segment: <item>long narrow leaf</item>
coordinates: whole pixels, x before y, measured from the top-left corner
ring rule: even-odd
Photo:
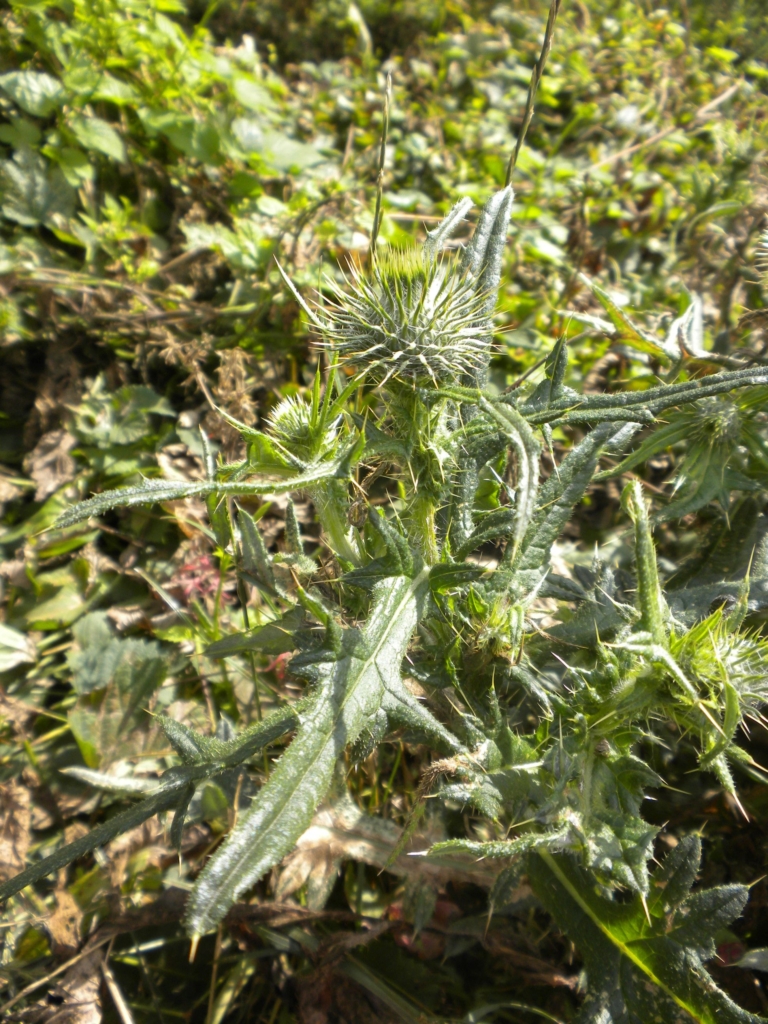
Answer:
[[[623,409],[643,407],[654,415],[674,406],[698,400],[704,397],[724,393],[737,388],[768,384],[768,370],[764,367],[752,367],[746,369],[720,373],[673,385],[663,385],[643,391],[630,391],[611,394],[601,394],[582,396],[579,400],[565,399],[553,402],[544,410],[525,416],[531,424],[541,424],[554,421],[566,413],[574,417],[580,413],[583,417],[582,422],[589,422],[591,413],[596,410]]]
[[[690,435],[691,427],[689,422],[673,422],[656,430],[648,437],[642,443],[637,449],[619,463],[616,467],[596,475],[595,479],[600,480],[616,476],[633,469],[659,452],[683,440]]]
[[[194,889],[188,909],[187,926],[191,935],[200,935],[215,927],[237,898],[289,852],[308,825],[332,781],[335,765],[348,744],[354,742],[380,706],[387,678],[398,673],[425,600],[428,587],[428,573],[425,569],[413,581],[404,576],[388,579],[377,587],[369,620],[361,642],[336,660],[318,664],[317,695],[311,707],[303,714],[297,735],[259,794],[218,853],[207,864]]]
[[[427,233],[427,237],[424,246],[424,256],[429,261],[434,260],[442,249],[459,224],[463,222],[467,214],[473,205],[472,200],[465,197],[455,204],[446,216],[435,229]]]
[[[259,750],[295,726],[298,708],[286,708],[278,711],[228,743],[223,743],[217,752],[221,758],[212,763],[170,769],[159,782],[157,790],[140,803],[121,812],[93,829],[86,835],[69,844],[0,885],[0,901],[65,866],[160,812],[178,806],[182,794],[193,784],[244,762]]]
[[[154,815],[172,807],[178,802],[180,792],[187,786],[194,769],[185,769],[176,779],[163,785],[161,789],[138,804],[116,815],[75,841],[64,846],[57,851],[0,885],[0,900],[5,899],[58,870],[80,857],[103,845],[122,833],[134,828]],[[199,777],[205,777],[202,771]]]
[[[141,485],[103,492],[76,505],[64,512],[53,524],[54,528],[64,528],[119,507],[133,507],[138,505],[177,500],[192,496],[205,496],[213,494],[239,496],[289,492],[302,489],[314,483],[340,475],[346,459],[338,459],[331,462],[325,462],[301,474],[295,474],[279,480],[262,480],[257,482],[187,481],[145,480]],[[278,472],[270,467],[269,473]]]
[[[540,445],[524,418],[515,409],[492,404],[485,399],[481,399],[480,408],[494,419],[501,428],[516,454],[518,476],[516,497],[515,524],[511,539],[512,556],[516,553],[531,520],[538,490]]]
[[[620,424],[610,422],[597,427],[575,448],[566,457],[558,468],[558,472],[551,475],[540,491],[538,500],[539,510],[533,518],[524,537],[518,557],[512,563],[516,572],[545,571],[549,563],[549,553],[553,544],[564,528],[576,504],[583,496],[592,479],[600,453],[611,444],[621,448],[638,428],[638,424]]]

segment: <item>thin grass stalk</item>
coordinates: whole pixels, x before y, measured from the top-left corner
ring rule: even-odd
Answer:
[[[392,82],[391,73],[387,74],[384,97],[383,121],[377,178],[377,188],[375,208],[370,243],[371,262],[375,262],[377,239],[381,221],[381,205],[383,189],[384,172],[386,155],[386,147],[388,135]]]
[[[544,40],[539,58],[532,71],[523,119],[514,149],[509,161],[505,181],[505,186],[509,186],[524,141],[533,115],[535,98],[551,48],[554,31],[562,0],[552,0],[545,30]]]

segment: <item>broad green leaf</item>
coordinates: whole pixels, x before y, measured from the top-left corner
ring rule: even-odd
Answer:
[[[148,753],[159,748],[159,739],[145,708],[150,697],[165,679],[168,670],[165,658],[141,660],[129,658],[120,662],[115,671],[113,681],[108,685],[100,699],[89,696],[80,697],[68,714],[69,723],[88,767],[104,766],[127,757]]]
[[[120,638],[114,631],[105,612],[92,612],[83,617],[73,628],[73,635],[78,647],[67,655],[67,662],[73,674],[73,686],[78,695],[88,694],[95,690],[106,688],[114,679],[119,666],[128,660],[135,665],[147,662],[166,663],[166,657],[158,643],[136,638]]]
[[[299,172],[304,171],[323,162],[327,159],[315,147],[291,138],[279,131],[273,130],[264,130],[261,151],[269,163],[279,170],[286,172]]]
[[[94,116],[86,117],[78,116],[71,122],[71,128],[81,145],[87,150],[95,150],[119,162],[124,162],[126,158],[125,146],[119,133],[108,123],[102,119]]]
[[[253,118],[241,117],[234,120],[231,126],[234,137],[246,153],[260,152],[264,145],[264,136],[262,124]]]
[[[120,106],[132,106],[136,104],[139,98],[137,91],[130,84],[104,72],[99,78],[91,95],[94,99],[105,100]]]
[[[72,215],[75,193],[59,168],[49,164],[29,147],[23,147],[15,152],[13,159],[0,162],[0,191],[2,195],[2,212],[5,217],[24,226],[33,226],[52,223],[56,216],[67,218]]]
[[[214,161],[218,158],[221,140],[218,129],[214,124],[178,110],[152,110],[140,109],[139,114],[145,126],[150,133],[161,132],[172,144],[176,149],[187,156],[205,163]]]
[[[94,176],[94,167],[87,154],[78,147],[65,146],[60,148],[46,147],[45,155],[56,162],[68,184],[76,189],[80,188],[83,184],[92,180]],[[86,245],[91,237],[90,230],[83,224],[69,222],[67,226],[72,232],[66,240],[74,244]],[[56,229],[59,233],[56,237],[63,237],[60,229]]]
[[[36,659],[35,645],[29,637],[5,625],[0,622],[0,673],[5,672],[25,663],[33,663]]]
[[[39,117],[46,117],[61,107],[66,99],[66,94],[59,81],[46,73],[29,70],[22,70],[0,75],[0,88],[26,112]]]
[[[685,915],[680,923],[675,922],[670,934],[676,942],[701,950],[701,955],[706,959],[714,957],[716,953],[715,935],[741,915],[747,900],[747,891],[745,886],[737,884],[730,884],[695,893],[686,900],[683,909]]]
[[[252,78],[240,75],[234,79],[232,87],[235,95],[241,104],[250,110],[261,111],[274,107],[274,102],[270,93],[265,87]]]
[[[143,710],[149,699],[169,673],[168,658],[157,642],[116,636],[104,612],[93,612],[81,618],[72,632],[79,648],[69,653],[67,661],[73,674],[73,685],[80,698],[68,714],[70,725],[86,762],[92,768],[152,749],[156,744],[150,721]]]
[[[0,140],[15,149],[20,149],[26,146],[34,148],[40,143],[41,133],[35,124],[27,119],[17,117],[12,120],[11,124],[0,125]]]

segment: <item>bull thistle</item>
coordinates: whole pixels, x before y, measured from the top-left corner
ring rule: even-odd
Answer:
[[[670,409],[686,408],[608,473],[623,473],[661,445],[690,441],[690,450],[722,455],[716,489],[695,496],[701,504],[731,490],[724,459],[743,446],[758,461],[766,438],[753,408],[764,406],[768,368],[756,366],[696,378],[681,345],[682,379],[646,388],[581,395],[565,384],[569,357],[564,337],[554,345],[536,389],[514,388],[500,396],[486,386],[492,325],[513,196],[509,184],[489,199],[461,256],[454,261],[441,252],[472,204],[462,199],[427,237],[421,253],[377,253],[385,146],[382,141],[369,271],[353,269],[344,286],[329,282],[330,303],[314,311],[283,276],[332,358],[327,377],[318,365],[310,402],[291,397],[276,408],[264,433],[226,417],[248,443],[248,458],[239,464],[217,464],[203,436],[207,477],[197,481],[155,480],[94,496],[64,513],[55,524],[64,528],[115,508],[195,496],[207,497],[223,562],[265,595],[268,621],[214,641],[204,652],[211,659],[290,653],[289,672],[305,690],[232,739],[217,739],[158,717],[179,760],[145,799],[0,886],[6,897],[161,811],[175,811],[171,833],[178,843],[195,787],[243,765],[287,733],[294,732],[252,801],[200,873],[188,900],[186,924],[193,941],[219,926],[235,901],[291,853],[350,758],[365,756],[396,729],[445,757],[432,765],[433,779],[449,764],[453,780],[436,795],[478,811],[503,840],[457,839],[441,847],[509,861],[523,854],[534,893],[584,951],[590,989],[578,1020],[587,1024],[642,1020],[757,1024],[716,987],[703,965],[715,952],[713,935],[742,910],[748,890],[739,884],[689,896],[701,855],[699,840],[686,836],[653,876],[647,869],[657,831],[640,813],[646,790],[663,782],[645,757],[669,725],[698,741],[701,769],[712,771],[735,798],[731,768],[761,770],[738,745],[738,729],[767,699],[768,645],[741,627],[748,610],[768,607],[768,542],[753,546],[745,504],[734,525],[728,573],[738,572],[754,546],[754,601],[745,580],[710,578],[706,556],[677,591],[659,579],[650,518],[639,482],[625,492],[625,510],[635,526],[636,586],[627,588],[599,558],[575,580],[551,572],[551,550],[596,476],[602,454],[622,455],[636,431]],[[303,550],[299,523],[288,511],[294,587],[284,586],[274,567],[287,563],[269,552],[254,517],[225,499],[279,493],[309,494],[330,556],[319,573]],[[584,433],[540,484],[541,439],[551,441],[553,427]],[[387,465],[398,487],[390,509],[369,502],[366,471],[376,460]],[[539,595],[570,606],[548,631],[526,632],[528,610]],[[551,0],[550,16],[508,178],[522,144],[561,1]],[[447,695],[444,724],[405,685],[409,675]],[[360,384],[374,385],[367,420],[350,403]],[[115,781],[91,771],[87,780],[107,787]],[[745,386],[754,389],[739,400],[720,397]],[[732,598],[734,610],[712,612],[711,605]],[[616,322],[637,331],[611,303]],[[353,371],[352,380],[340,382],[339,365]]]
[[[444,258],[434,258],[409,250],[385,251],[374,259],[369,275],[353,268],[349,289],[334,288],[333,301],[327,308],[327,318],[323,331],[326,346],[337,352],[341,362],[357,372],[363,371],[371,382],[383,386],[392,380],[411,386],[425,387],[460,383],[475,376],[487,365],[489,324],[486,309],[486,295],[477,291],[475,279]]]

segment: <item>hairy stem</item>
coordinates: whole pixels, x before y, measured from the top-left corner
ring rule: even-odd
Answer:
[[[641,614],[640,628],[651,634],[654,643],[666,648],[667,638],[663,612],[664,604],[659,582],[655,550],[647,508],[640,483],[633,480],[625,489],[623,497],[628,512],[634,524],[638,606]]]
[[[346,483],[338,480],[330,480],[308,490],[321,525],[327,536],[330,547],[339,558],[355,566],[360,564],[361,556],[355,532],[347,523],[346,512],[348,504]]]

